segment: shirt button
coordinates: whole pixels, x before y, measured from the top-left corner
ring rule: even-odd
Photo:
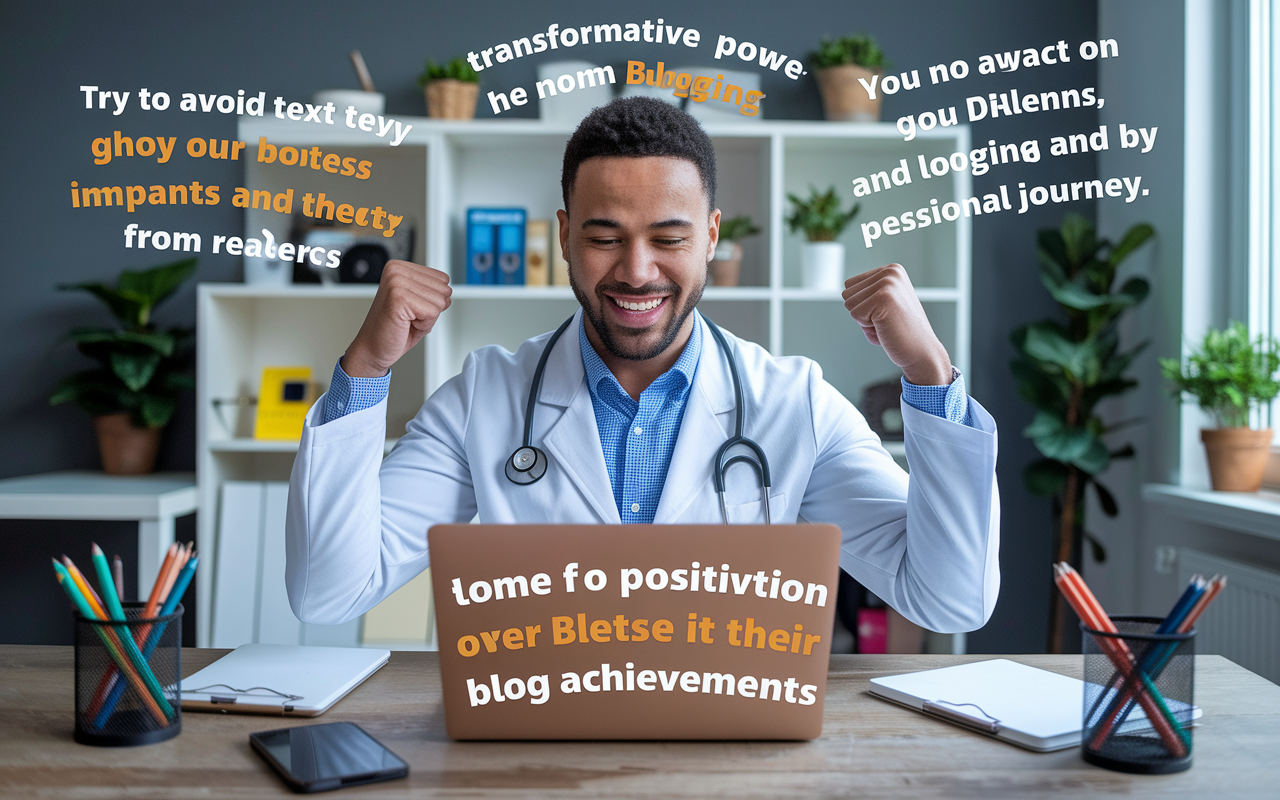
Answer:
[[[633,503],[631,507],[631,513],[637,513],[640,511],[640,507],[638,503]]]
[[[641,435],[642,433],[642,428],[638,426],[633,429],[633,433],[636,435]]]

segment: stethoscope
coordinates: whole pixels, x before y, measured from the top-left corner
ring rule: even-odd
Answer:
[[[737,462],[749,464],[755,469],[761,484],[762,501],[765,523],[770,525],[769,492],[771,481],[768,461],[762,448],[754,441],[743,435],[745,409],[740,376],[732,350],[719,328],[708,319],[702,317],[729,362],[735,393],[736,421],[734,435],[723,443],[714,455],[713,480],[723,518],[727,525],[728,519],[725,497],[725,471]],[[534,373],[526,405],[523,441],[505,463],[505,475],[514,483],[522,485],[533,484],[545,475],[548,463],[545,453],[531,444],[533,417],[547,360],[557,341],[575,318],[570,316],[553,334],[541,354]],[[730,449],[738,444],[747,448],[755,454],[740,453],[726,459]]]

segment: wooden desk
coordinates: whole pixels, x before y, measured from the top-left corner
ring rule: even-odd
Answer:
[[[411,764],[408,779],[345,790],[339,796],[376,795],[380,797],[698,797],[714,794],[737,797],[1078,797],[1126,795],[1144,797],[1274,797],[1280,782],[1280,688],[1218,656],[1198,656],[1196,700],[1206,711],[1195,736],[1195,763],[1190,771],[1174,776],[1131,776],[1088,766],[1074,749],[1037,755],[894,706],[866,694],[870,677],[979,660],[981,656],[836,656],[831,659],[824,737],[812,742],[509,742],[487,743],[453,742],[444,734],[436,653],[395,652],[388,665],[323,716],[314,719],[187,713],[182,734],[169,742],[140,748],[101,749],[73,743],[73,650],[69,647],[0,646],[0,797],[280,797],[292,795],[247,744],[250,731],[343,720],[356,721]],[[1023,656],[1018,661],[1079,677],[1081,656]],[[190,674],[226,651],[184,649],[183,674]]]

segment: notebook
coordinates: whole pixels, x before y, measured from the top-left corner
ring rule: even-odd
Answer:
[[[994,659],[932,670],[871,679],[871,694],[1037,752],[1048,752],[1081,745],[1084,687],[1083,681],[1003,659]],[[1128,732],[1151,728],[1140,708],[1135,708],[1121,730]],[[1202,709],[1170,701],[1170,710],[1180,716],[1199,719]]]
[[[183,710],[194,710],[310,716],[320,715],[388,662],[389,650],[373,649],[260,644],[246,644],[182,681],[181,702]]]

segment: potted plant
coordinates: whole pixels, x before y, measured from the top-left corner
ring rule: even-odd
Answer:
[[[723,221],[720,225],[718,241],[710,267],[712,284],[716,286],[737,286],[739,282],[741,261],[743,257],[743,249],[737,240],[762,232],[749,216],[743,215]]]
[[[1085,492],[1092,485],[1104,515],[1118,515],[1116,499],[1098,479],[1114,459],[1131,458],[1136,453],[1132,445],[1111,446],[1105,438],[1133,421],[1107,423],[1097,411],[1098,403],[1136,388],[1138,382],[1124,374],[1146,343],[1122,350],[1118,325],[1124,312],[1145,300],[1150,288],[1145,278],[1131,277],[1116,288],[1116,274],[1123,260],[1155,234],[1149,224],[1131,226],[1118,243],[1096,237],[1094,225],[1077,214],[1067,214],[1060,229],[1040,230],[1036,239],[1041,281],[1061,308],[1066,319],[1048,319],[1015,328],[1010,337],[1020,356],[1010,363],[1019,395],[1036,409],[1035,417],[1022,434],[1031,439],[1043,457],[1024,469],[1024,484],[1032,494],[1051,497],[1056,530],[1052,561],[1066,561],[1079,568],[1086,539],[1097,561],[1105,561],[1106,549],[1084,528]],[[1060,593],[1051,588],[1048,652],[1065,652],[1064,610]]]
[[[71,375],[59,382],[50,397],[51,406],[74,400],[92,416],[106,474],[144,474],[153,471],[161,432],[176,410],[178,392],[195,385],[188,368],[193,356],[194,330],[186,328],[157,329],[151,318],[153,309],[176,291],[196,270],[195,258],[143,271],[122,271],[114,287],[96,282],[62,285],[58,289],[88,291],[104,303],[119,323],[116,327],[86,326],[73,328],[64,339],[74,341],[81,353],[99,363],[98,367]]]
[[[870,92],[859,83],[860,78],[871,84],[874,77],[888,67],[889,62],[872,36],[860,33],[835,39],[824,38],[818,49],[809,54],[809,60],[815,68],[827,120],[838,121],[878,121],[880,117],[882,94],[877,90],[873,100]]]
[[[449,119],[474,119],[478,96],[479,75],[464,59],[458,57],[444,64],[437,64],[428,58],[418,81],[424,92],[429,117]]]
[[[1250,410],[1256,405],[1271,402],[1280,392],[1276,374],[1280,366],[1280,340],[1262,335],[1251,341],[1244,323],[1234,322],[1225,330],[1209,330],[1198,348],[1187,357],[1185,364],[1174,358],[1161,359],[1162,372],[1173,384],[1172,393],[1176,400],[1184,394],[1194,397],[1201,409],[1213,415],[1219,428],[1201,430],[1201,437],[1206,449],[1213,489],[1219,491],[1254,492],[1260,488],[1269,457],[1272,429],[1254,430],[1249,427]]]
[[[802,261],[805,288],[840,291],[843,287],[844,245],[835,240],[861,209],[857,202],[847,211],[841,210],[841,202],[833,185],[823,194],[811,185],[811,193],[807,202],[790,192],[787,196],[792,205],[792,212],[786,220],[794,234],[803,230],[807,241],[802,247]]]

